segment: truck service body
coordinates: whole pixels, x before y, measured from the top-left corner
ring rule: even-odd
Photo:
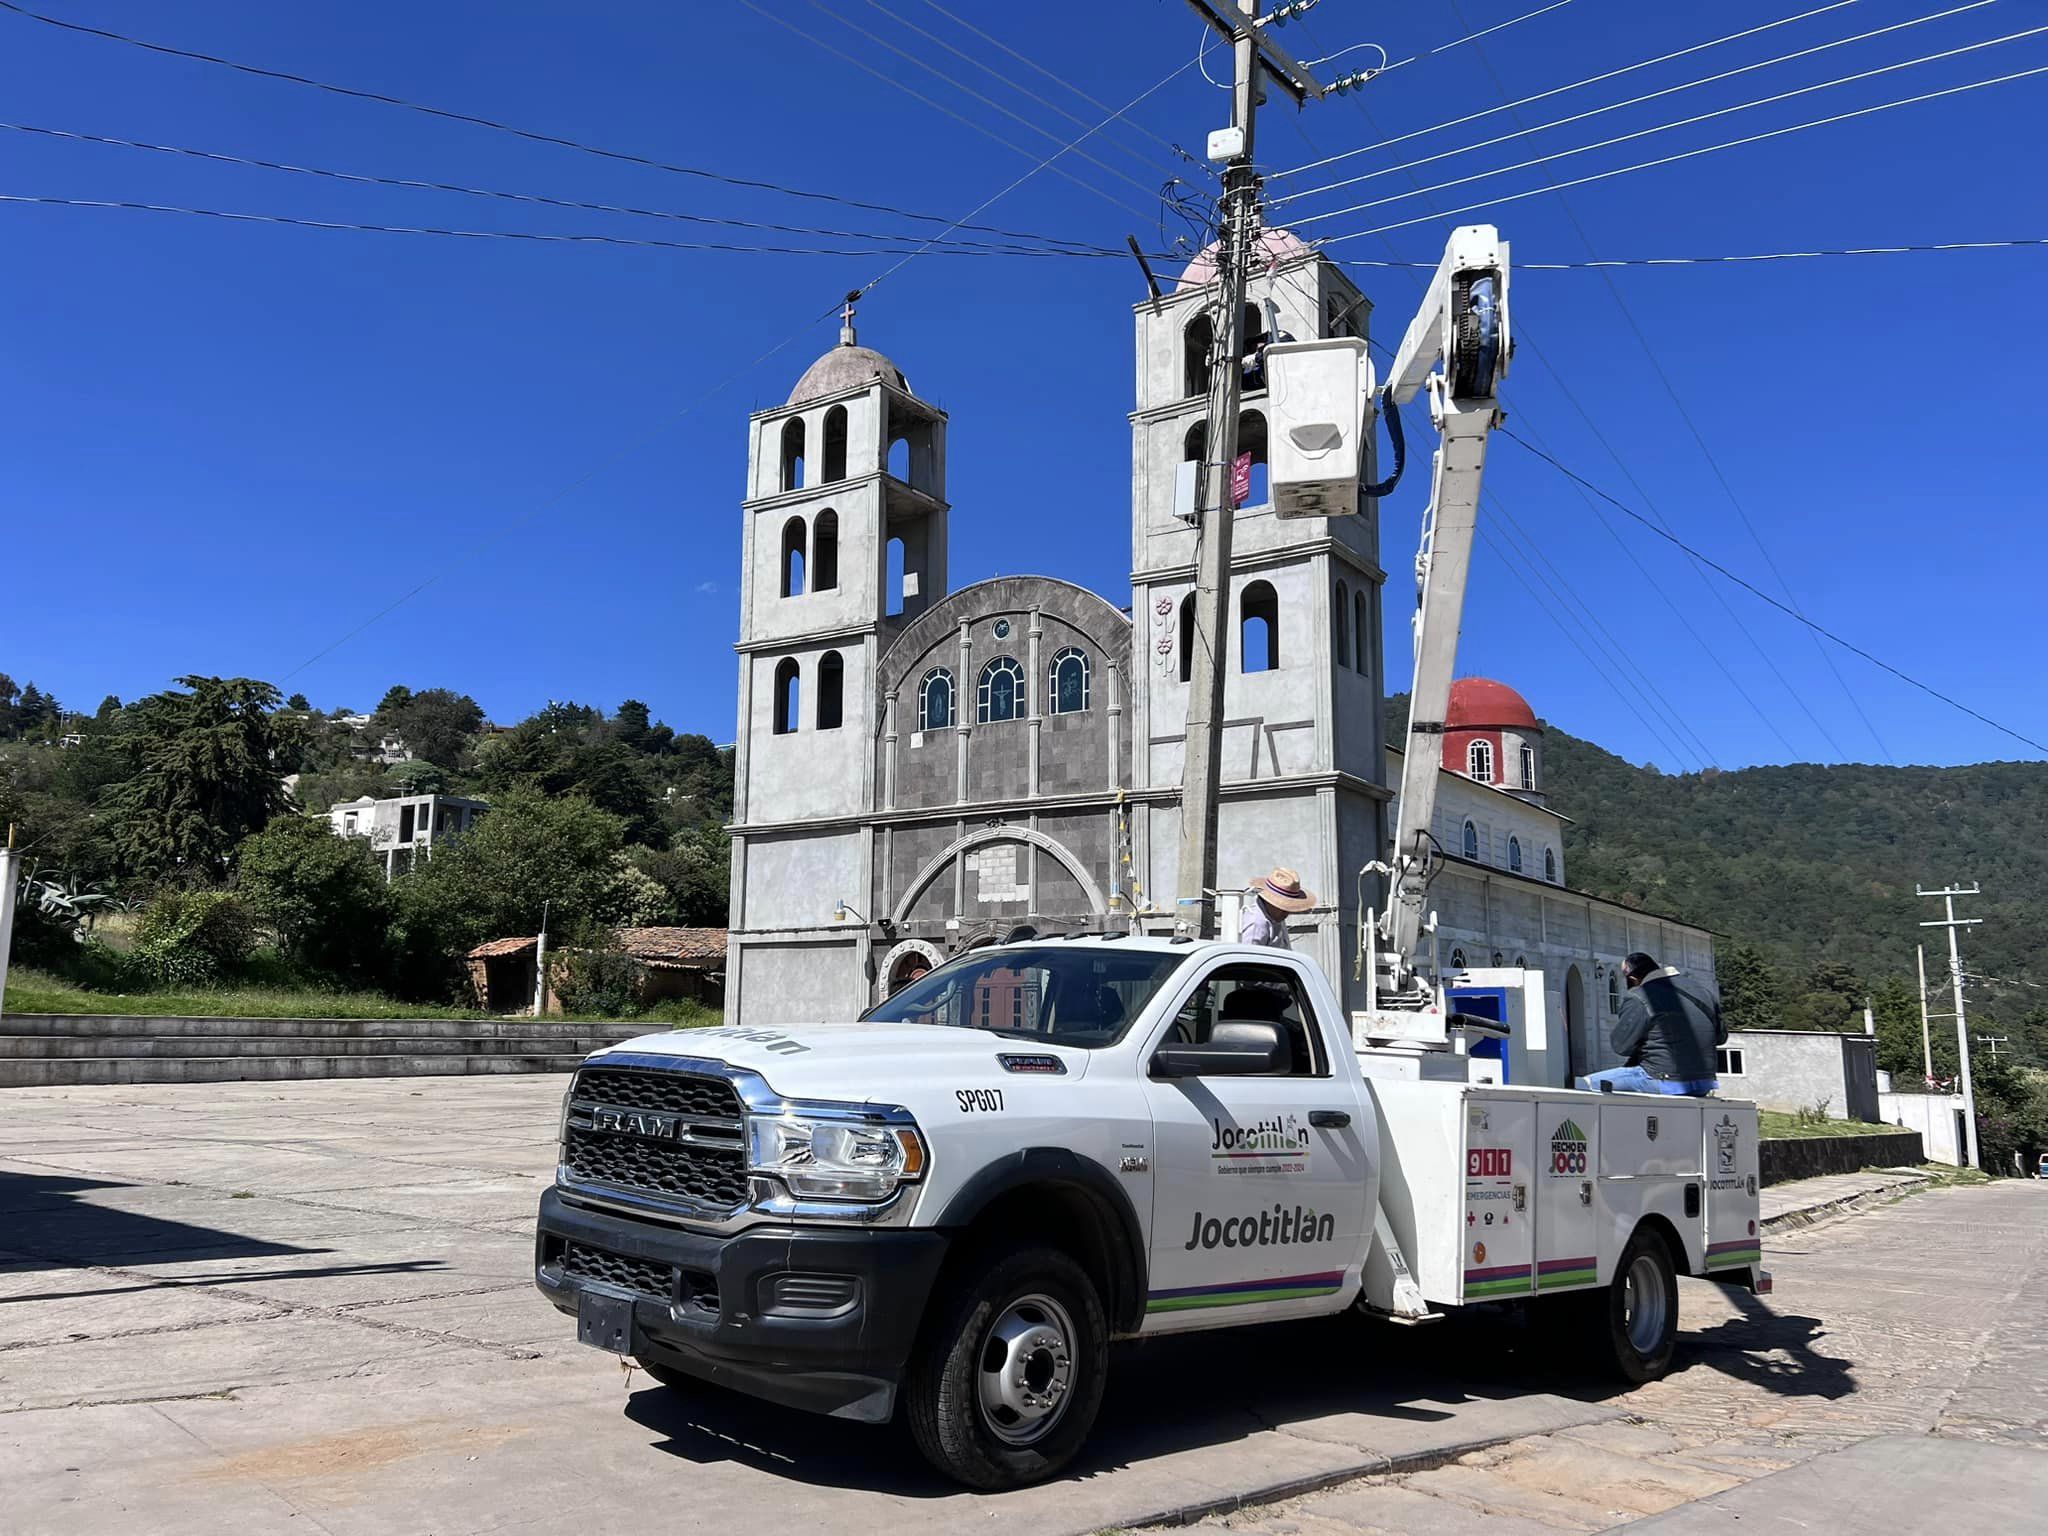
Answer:
[[[592,1055],[567,1090],[558,1181],[541,1202],[536,1260],[538,1285],[590,1343],[637,1359],[667,1382],[703,1378],[793,1406],[864,1420],[888,1419],[905,1397],[928,1453],[963,1480],[994,1487],[1050,1472],[1079,1442],[1099,1398],[1108,1340],[1359,1310],[1412,1321],[1481,1300],[1577,1309],[1589,1351],[1632,1377],[1654,1374],[1669,1357],[1677,1273],[1759,1286],[1755,1109],[1735,1101],[1583,1092],[1418,1076],[1413,1052],[1359,1050],[1327,978],[1304,956],[1234,944],[1094,936],[976,950],[924,978],[863,1022],[768,1030],[725,1027],[648,1036]],[[948,1454],[933,1419],[952,1411],[983,1431],[978,1455]],[[969,1367],[946,1403],[943,1359],[964,1349]],[[1405,1275],[1426,1305],[1403,1304]],[[1005,1028],[977,1027],[993,1005]]]

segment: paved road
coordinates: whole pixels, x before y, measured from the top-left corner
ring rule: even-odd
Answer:
[[[1510,1536],[1617,1528],[1663,1536],[1720,1536],[1729,1530],[1794,1531],[1865,1529],[1891,1536],[1982,1531],[2048,1531],[2048,1185],[2013,1182],[1925,1194],[1773,1240],[1766,1255],[1778,1288],[1767,1302],[1688,1284],[1678,1370],[1664,1381],[1610,1399],[1629,1419],[1525,1438],[1410,1475],[1363,1479],[1321,1493],[1202,1522],[1249,1536],[1381,1536],[1385,1533]]]
[[[474,1533],[643,1525],[726,1532],[795,1523],[822,1532],[1086,1532],[1277,1489],[1345,1485],[1306,1501],[1240,1515],[1243,1529],[1401,1530],[1402,1509],[1426,1512],[1433,1532],[1494,1507],[1586,1530],[1677,1504],[1887,1433],[1967,1436],[1987,1455],[2045,1457],[2042,1325],[2006,1337],[1997,1363],[1982,1364],[1991,1320],[2012,1309],[2043,1317],[2045,1188],[2015,1186],[1921,1197],[1772,1245],[1782,1291],[1767,1307],[1687,1284],[1685,1370],[1670,1382],[1621,1397],[1536,1357],[1523,1330],[1485,1320],[1409,1332],[1337,1322],[1220,1334],[1123,1350],[1091,1458],[1067,1481],[998,1498],[969,1497],[932,1477],[897,1432],[826,1422],[715,1392],[672,1394],[573,1344],[573,1329],[530,1288],[531,1209],[549,1176],[561,1078],[9,1090],[0,1101],[0,1530],[33,1533]],[[1358,1481],[1358,1476],[1444,1462],[1439,1472]]]

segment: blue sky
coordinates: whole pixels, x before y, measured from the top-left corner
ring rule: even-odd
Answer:
[[[371,707],[390,683],[463,688],[504,719],[557,697],[608,706],[635,695],[676,726],[730,740],[745,412],[775,401],[836,332],[822,314],[894,257],[746,255],[324,231],[93,208],[0,206],[0,558],[10,619],[0,669],[85,708],[199,671],[269,677],[325,706]],[[1525,344],[1507,389],[1513,427],[1763,588],[1778,591],[1764,551],[1814,620],[2037,739],[2048,702],[2037,594],[2045,546],[2034,381],[2045,248],[1614,271],[1654,365],[1598,272],[1521,270],[1513,294]],[[136,3],[40,0],[59,17],[676,162],[948,216],[964,214],[1056,146],[841,24],[849,20],[1067,138],[1075,126],[905,27],[911,20],[1092,123],[1095,111],[918,0],[762,0],[769,10],[875,65],[878,79],[744,7],[511,0]],[[1476,565],[1460,668],[1510,680],[1551,720],[1638,760],[1975,762],[2028,749],[1843,653],[1831,667],[1795,623],[1725,586],[1726,608],[1679,556],[1615,514],[1616,541],[1556,471],[1503,442],[1488,471],[1493,497],[1550,562],[1539,566],[1498,516]],[[930,254],[893,275],[863,307],[861,332],[951,413],[952,579],[1042,570],[1128,601],[1129,305],[1143,293],[1130,261]],[[1434,261],[1448,223],[1493,217],[1523,263],[2042,237],[2038,153],[2048,136],[2048,75],[1925,102],[1585,186],[1391,232],[1400,259]],[[367,173],[740,218],[861,229],[914,227],[823,204],[717,185],[0,17],[0,88],[8,121]],[[1527,95],[1823,3],[1666,7],[1578,1],[1389,73],[1358,96],[1262,117],[1261,158],[1273,172],[1459,116]],[[704,239],[691,225],[328,181],[0,131],[0,193],[160,203],[351,222]],[[1429,184],[2041,24],[2037,6],[1998,3],[1416,169]],[[2044,34],[1433,194],[1444,209],[1832,113],[2048,64]],[[947,8],[1118,106],[1192,58],[1200,28],[1181,0],[1119,0],[1089,9],[1085,40],[1030,27],[1031,8],[946,0]],[[1150,137],[1114,126],[1073,181],[1042,172],[984,213],[985,222],[1111,245],[1161,241],[1156,185],[1183,165]],[[1948,8],[1856,0],[1789,26],[1520,109],[1526,125]],[[1326,0],[1288,38],[1305,55],[1372,40],[1399,60],[1534,8],[1538,0],[1386,8]],[[1426,475],[1413,473],[1385,512],[1389,669],[1406,674],[1405,581]],[[1132,113],[1162,138],[1199,145],[1227,102],[1189,69]],[[1514,131],[1502,113],[1271,185],[1275,195]],[[1397,338],[1417,295],[1408,273],[1361,271],[1384,340]],[[1432,211],[1411,195],[1369,212],[1303,222],[1332,239]],[[1396,172],[1282,209],[1282,219],[1412,189]],[[1627,661],[1575,614],[1560,628],[1546,581],[1597,613]],[[991,129],[980,134],[892,85],[893,78]],[[1387,258],[1380,238],[1351,238],[1332,255]],[[1661,367],[1713,455],[1711,464],[1656,373]]]

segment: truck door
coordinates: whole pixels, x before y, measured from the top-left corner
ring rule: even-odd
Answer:
[[[1145,1043],[1141,1072],[1162,1043],[1203,1043],[1217,1024],[1234,1020],[1273,1021],[1292,1046],[1292,1059],[1282,1075],[1144,1079],[1154,1125],[1153,1213],[1146,1332],[1172,1331],[1337,1310],[1355,1295],[1356,1267],[1364,1250],[1367,1156],[1357,1084],[1333,1071],[1330,1041],[1318,1022],[1300,961],[1224,961],[1211,965],[1183,992],[1176,1014]]]

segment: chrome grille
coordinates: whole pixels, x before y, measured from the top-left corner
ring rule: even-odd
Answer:
[[[565,1176],[570,1183],[599,1185],[722,1211],[743,1205],[748,1192],[742,1102],[727,1079],[682,1071],[591,1065],[578,1071],[569,1098],[561,1155]]]

